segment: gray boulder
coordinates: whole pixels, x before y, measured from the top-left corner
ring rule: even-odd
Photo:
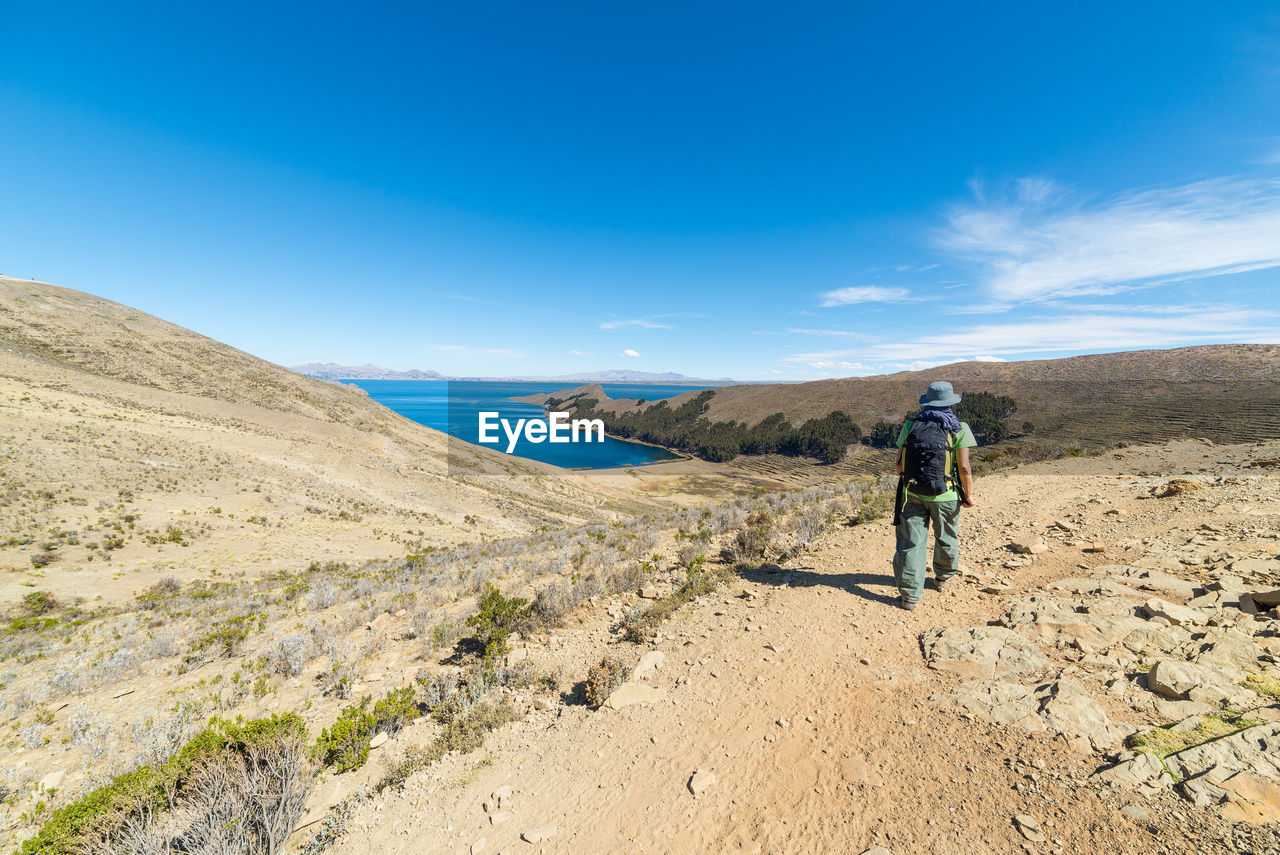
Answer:
[[[1173,625],[1195,626],[1207,623],[1207,618],[1201,611],[1185,606],[1177,605],[1158,598],[1148,599],[1141,608],[1150,618],[1163,618]]]
[[[1030,674],[1046,666],[1048,661],[1035,644],[1009,629],[1001,627],[948,627],[927,631],[921,635],[922,648],[929,667],[969,677],[989,679]]]
[[[1050,729],[1066,737],[1070,745],[1076,740],[1087,742],[1087,748],[1103,750],[1117,745],[1129,731],[1113,725],[1103,708],[1090,698],[1079,681],[1069,677],[1061,677],[1055,681],[1038,688],[1036,692],[1040,704],[1039,715]],[[1086,745],[1074,745],[1077,749],[1086,750]]]
[[[1245,676],[1239,669],[1166,659],[1156,662],[1147,676],[1147,685],[1150,690],[1173,700],[1189,700],[1218,705],[1241,694],[1242,689],[1237,685]]]
[[[1005,724],[1016,724],[1032,731],[1044,731],[1048,727],[1037,715],[1039,705],[1031,688],[1018,684],[1003,681],[973,680],[961,684],[942,696],[935,696],[935,700],[943,700],[978,718]]]

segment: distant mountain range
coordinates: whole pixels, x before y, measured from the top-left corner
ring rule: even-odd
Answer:
[[[435,371],[413,369],[401,371],[368,364],[360,366],[344,366],[333,363],[310,363],[290,368],[295,372],[323,380],[364,379],[409,380],[465,380],[588,383],[612,383],[722,386],[738,384],[731,378],[706,379],[689,377],[675,372],[652,372],[622,369],[614,369],[554,376],[530,375],[499,377],[447,377]]]
[[[370,364],[359,366],[344,366],[333,363],[308,363],[303,365],[293,366],[290,370],[303,375],[324,380],[359,379],[411,380],[437,380],[446,379],[439,372],[414,369],[403,371],[384,368]]]

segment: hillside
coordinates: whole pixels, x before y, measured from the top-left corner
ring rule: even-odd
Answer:
[[[453,441],[375,404],[360,389],[307,378],[142,312],[88,294],[42,283],[0,278],[0,473],[3,485],[0,600],[11,603],[38,581],[61,596],[124,597],[168,574],[183,578],[266,573],[329,561],[357,561],[554,526],[618,518],[654,506],[561,470]]]
[[[309,736],[280,738],[273,760],[313,756],[321,767],[273,765],[293,795],[274,827],[285,852],[379,853],[818,852],[985,852],[1280,853],[1280,694],[1277,443],[1225,446],[1186,441],[1037,464],[979,479],[962,525],[962,577],[908,614],[893,607],[892,528],[884,519],[849,524],[876,500],[855,484],[759,495],[700,510],[516,539],[346,570],[323,569],[216,586],[162,584],[128,610],[87,617],[37,596],[2,648],[10,663],[40,658],[42,668],[9,667],[3,687],[12,797],[0,809],[5,844],[42,835],[24,854],[73,832],[60,809],[138,763],[161,763],[203,727],[210,714],[272,722],[283,713]],[[179,811],[144,812],[95,848],[108,855],[160,850],[158,841],[188,841],[203,821],[271,801],[231,774],[209,802],[198,787],[179,792]],[[503,652],[481,659],[482,620],[463,625],[483,580],[533,603]],[[308,752],[311,744],[331,746],[341,720],[351,749]],[[233,840],[223,852],[263,851]]]
[[[670,446],[716,462],[772,453],[849,463],[870,474],[886,466],[883,452],[849,458],[847,450],[857,438],[875,436],[875,444],[887,444],[925,387],[934,380],[949,379],[967,398],[958,413],[972,422],[982,443],[1000,446],[982,454],[983,461],[1040,459],[1082,448],[1095,448],[1192,436],[1227,443],[1280,436],[1280,345],[1217,345],[1158,351],[1142,351],[1012,363],[963,362],[924,371],[786,385],[735,386],[679,395],[664,402],[606,398],[598,385],[520,399],[525,402],[573,410],[576,417],[600,416],[612,434]]]
[[[344,813],[335,854],[469,851],[636,852],[865,852],[913,853],[1130,852],[1280,852],[1280,771],[1273,741],[1280,713],[1274,695],[1242,687],[1249,672],[1274,681],[1277,615],[1242,612],[1240,591],[1273,588],[1280,579],[1273,537],[1278,481],[1267,470],[1280,448],[1211,447],[1186,442],[1028,467],[980,481],[981,506],[966,515],[963,581],[907,616],[892,607],[890,526],[836,527],[800,559],[742,573],[686,608],[639,645],[622,640],[619,629],[644,602],[623,595],[592,610],[583,624],[526,646],[532,660],[565,676],[558,693],[521,696],[526,720],[496,732],[480,751],[448,758]],[[603,709],[593,712],[573,683],[606,651],[637,673]],[[388,742],[385,769],[437,730],[427,722]],[[1149,498],[1176,476],[1200,487],[1168,498]],[[340,780],[330,799],[355,791],[361,780]],[[1180,667],[1188,674],[1176,687],[1156,680]],[[1033,555],[1016,554],[1015,540],[1038,544]]]
[[[752,423],[780,411],[795,423],[842,408],[866,428],[879,419],[898,421],[915,410],[916,399],[932,380],[948,379],[962,392],[986,392],[1012,396],[1020,406],[1015,421],[1032,421],[1037,436],[1105,443],[1162,441],[1180,436],[1203,436],[1219,442],[1243,441],[1280,436],[1280,345],[1213,345],[1196,347],[1101,354],[1058,359],[1001,363],[963,362],[926,370],[873,377],[836,379],[789,385],[739,386],[718,389],[705,416],[713,421],[737,420]],[[687,393],[670,401],[673,407],[697,394]]]

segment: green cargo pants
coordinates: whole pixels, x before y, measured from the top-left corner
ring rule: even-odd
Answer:
[[[958,573],[959,563],[958,527],[961,507],[959,501],[924,502],[908,497],[901,513],[901,521],[896,530],[896,549],[893,560],[894,577],[902,599],[907,603],[914,603],[922,599],[926,572],[926,557],[929,525],[932,520],[935,537],[933,556],[933,568],[936,580],[943,583]]]

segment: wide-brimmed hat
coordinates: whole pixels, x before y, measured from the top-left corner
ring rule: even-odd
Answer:
[[[961,396],[956,393],[951,383],[946,381],[938,381],[930,384],[925,394],[921,396],[919,400],[920,404],[926,407],[949,407],[961,401]]]

